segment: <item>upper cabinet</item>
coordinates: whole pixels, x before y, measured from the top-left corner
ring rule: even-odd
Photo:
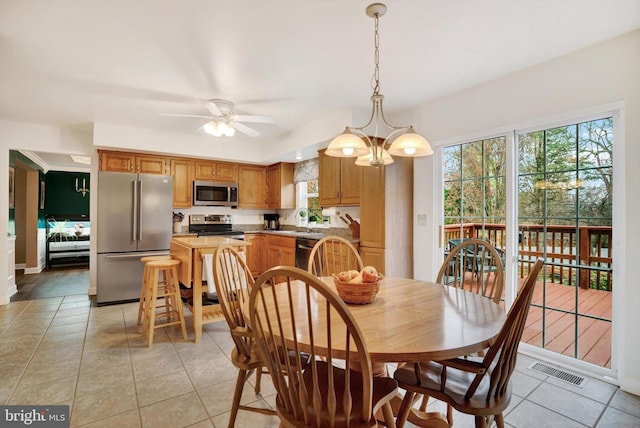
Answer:
[[[217,162],[196,160],[194,163],[195,171],[195,180],[227,181],[234,182],[238,182],[238,165],[234,163]]]
[[[325,153],[326,149],[319,151],[318,163],[319,173],[319,199],[320,205],[324,207],[328,206],[355,205],[359,205],[362,179],[362,168],[355,164],[355,158],[343,158],[327,156]]]
[[[240,165],[238,169],[239,208],[267,208],[267,175],[266,168],[262,166],[244,165]]]
[[[171,175],[173,178],[173,208],[190,208],[192,204],[193,172],[193,160],[176,158],[170,160],[171,171]]]
[[[267,167],[267,202],[268,208],[277,209],[295,209],[295,186],[293,182],[294,164],[290,163],[278,163]]]
[[[161,156],[147,155],[119,152],[104,151],[99,151],[100,163],[100,171],[125,172],[129,172],[155,174],[169,174],[169,163],[167,158]]]

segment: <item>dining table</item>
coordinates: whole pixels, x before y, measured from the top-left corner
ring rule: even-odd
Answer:
[[[374,302],[367,304],[348,304],[349,309],[361,331],[369,353],[375,375],[386,375],[387,363],[406,363],[444,360],[473,354],[487,348],[498,335],[506,319],[506,315],[502,307],[485,297],[459,288],[415,279],[399,278],[383,278]],[[448,426],[444,417],[437,412],[421,412],[414,409],[408,420],[418,426],[435,427]],[[296,311],[303,312],[305,305],[305,287],[293,287],[291,300],[300,306]],[[301,345],[310,345],[310,341],[303,331],[296,331]],[[323,282],[335,290],[333,277],[322,277]],[[400,404],[396,399],[394,412]],[[317,317],[317,322],[322,322],[322,317]]]
[[[170,242],[170,255],[181,262],[178,268],[178,279],[181,285],[189,289],[186,305],[193,316],[195,343],[199,342],[202,336],[203,325],[224,319],[219,303],[210,303],[205,305],[203,301],[203,293],[213,289],[213,277],[203,280],[203,273],[206,274],[207,269],[203,269],[205,256],[209,254],[214,254],[218,247],[225,245],[231,245],[241,252],[245,251],[245,247],[251,245],[248,241],[234,239],[223,236],[182,236],[173,238]]]

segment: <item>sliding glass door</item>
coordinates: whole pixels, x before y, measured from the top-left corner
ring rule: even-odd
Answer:
[[[443,256],[457,240],[467,238],[484,239],[510,257],[503,260],[508,272],[505,296],[513,296],[536,257],[542,257],[545,262],[544,273],[538,283],[522,340],[531,345],[604,367],[611,368],[611,345],[612,263],[611,240],[613,232],[612,214],[613,176],[613,117],[602,117],[596,119],[524,131],[514,131],[509,135],[459,143],[442,148],[443,223],[441,237]]]
[[[612,154],[613,142],[613,119],[609,117],[569,125],[518,134],[518,229],[520,240],[518,271],[521,278],[526,274],[531,260],[543,256],[546,267],[543,281],[537,288],[523,337],[523,341],[548,350],[605,367],[611,367],[612,257],[611,253],[613,176]]]

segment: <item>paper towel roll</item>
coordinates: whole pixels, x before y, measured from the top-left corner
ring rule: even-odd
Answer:
[[[322,210],[322,216],[327,216],[327,217],[331,216],[335,216],[340,215],[340,212],[334,207],[330,207],[332,208],[327,208]]]

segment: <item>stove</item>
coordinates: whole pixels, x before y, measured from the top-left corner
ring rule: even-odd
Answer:
[[[210,236],[214,235],[221,236],[227,236],[236,239],[244,239],[244,233],[241,231],[233,231],[232,216],[230,215],[223,215],[213,214],[209,215],[201,214],[194,214],[189,216],[189,233],[197,233],[198,236]]]

